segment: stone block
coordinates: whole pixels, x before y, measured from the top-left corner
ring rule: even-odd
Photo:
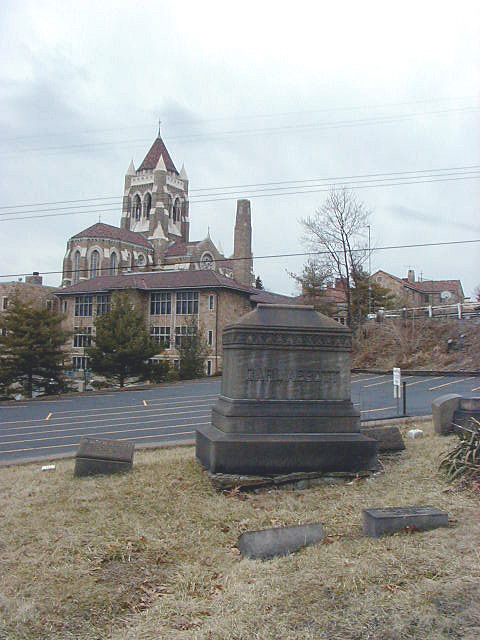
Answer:
[[[362,511],[362,521],[363,531],[366,536],[373,537],[378,537],[386,534],[390,534],[408,529],[421,531],[448,526],[448,513],[439,510],[430,506],[426,506],[420,507],[412,506],[410,507],[394,507],[367,509]]]
[[[391,452],[405,450],[405,445],[401,433],[398,427],[393,425],[387,426],[373,426],[362,427],[360,432],[364,435],[374,439],[378,442],[378,452]]]
[[[247,532],[241,535],[238,542],[238,547],[243,557],[251,559],[259,559],[263,560],[270,559],[277,556],[283,556],[297,551],[303,547],[315,544],[321,543],[325,537],[325,532],[323,526],[319,523],[298,526],[277,528],[273,528],[259,531]]]
[[[407,437],[411,438],[409,439],[414,439],[423,438],[424,434],[423,430],[419,429],[410,429],[407,433]]]
[[[269,434],[234,434],[222,432],[211,424],[196,430],[196,456],[204,467],[213,473],[266,475],[271,474],[286,474],[298,471],[320,471],[325,472],[338,471],[353,472],[378,469],[377,450],[378,442],[359,433],[338,433],[316,434],[295,433]]]
[[[131,442],[112,440],[108,440],[89,438],[82,438],[77,451],[76,456],[74,475],[79,477],[83,476],[99,474],[109,474],[128,471],[132,468],[135,444]]]
[[[452,432],[453,428],[453,420],[454,412],[459,409],[460,406],[461,396],[457,394],[446,394],[435,399],[432,403],[432,415],[435,434],[445,435]]]

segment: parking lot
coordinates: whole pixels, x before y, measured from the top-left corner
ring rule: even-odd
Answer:
[[[68,398],[0,404],[0,463],[30,459],[49,459],[74,453],[82,436],[132,440],[139,446],[193,441],[196,427],[209,424],[212,407],[220,391],[220,379],[209,379],[204,381],[178,383],[145,390],[130,389],[123,392],[73,396]],[[434,399],[446,393],[458,393],[467,397],[480,395],[480,377],[436,376],[413,376],[405,378],[407,395],[406,409],[408,415],[426,415],[431,413],[431,404]],[[392,375],[352,374],[352,401],[361,413],[362,421],[384,419],[402,414],[402,399],[398,404],[394,398]]]

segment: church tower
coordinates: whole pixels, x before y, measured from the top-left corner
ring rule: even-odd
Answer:
[[[188,177],[184,167],[178,172],[162,139],[159,128],[158,135],[140,166],[136,170],[132,160],[125,176],[125,182],[121,223],[121,228],[142,234],[153,244],[155,252],[154,262],[158,264],[169,243],[176,241],[189,242],[189,222]]]

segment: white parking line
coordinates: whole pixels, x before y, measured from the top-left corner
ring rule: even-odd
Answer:
[[[390,383],[390,384],[394,383],[392,381],[392,379],[387,379],[387,380],[380,382],[373,383],[368,385],[365,385],[364,388],[368,388],[381,385]]]
[[[430,391],[447,386],[454,384],[456,384],[470,380],[475,379],[475,375],[471,377],[457,380],[439,385],[432,387],[431,386],[428,390]]]
[[[181,411],[172,411],[158,412],[141,410],[134,413],[141,413],[141,416],[135,416],[133,419],[129,414],[134,412],[126,412],[121,414],[121,417],[113,417],[114,414],[104,418],[95,417],[91,420],[82,420],[77,423],[72,422],[66,423],[62,423],[55,425],[50,422],[47,426],[56,427],[48,430],[42,428],[42,425],[29,425],[21,427],[10,427],[7,431],[22,431],[26,435],[32,434],[54,433],[82,429],[88,424],[92,424],[96,425],[100,423],[109,422],[113,425],[114,423],[129,420],[133,420],[141,418],[144,423],[143,417],[155,417],[158,422],[169,418],[169,416],[188,415],[203,413],[209,414],[211,410],[209,405],[196,409],[189,409]],[[0,442],[5,438],[21,434],[18,433],[8,433],[0,432]],[[25,432],[25,429],[34,429],[33,431]]]
[[[151,431],[152,427],[134,429],[128,428],[128,429],[108,431],[103,431],[95,432],[95,436],[103,435],[107,435],[123,433],[135,433],[143,431]],[[195,427],[201,425],[205,425],[210,424],[210,421],[206,422],[201,422],[173,425],[167,425],[155,428],[160,430],[173,429],[180,427],[185,428],[183,427],[191,426]],[[75,438],[75,435],[71,435],[67,436],[55,436],[35,439],[36,441],[41,442],[52,440]],[[28,439],[24,440],[18,440],[5,443],[9,445],[14,444],[20,444],[29,442],[33,439]],[[11,452],[13,450],[0,450],[0,454]],[[76,444],[72,443],[65,446],[73,446]],[[156,421],[148,421],[143,424]],[[33,450],[38,447],[32,447]],[[52,445],[56,447],[58,445]]]
[[[474,388],[471,390],[472,392],[480,390],[480,387],[475,387],[477,388]]]
[[[78,446],[79,442],[76,443],[60,445],[50,445],[39,447],[32,447],[26,448],[1,451],[0,454],[7,453],[19,453],[23,451],[35,451],[45,449],[49,450],[57,448],[72,448]],[[173,436],[177,437],[177,436],[194,434],[196,431],[185,431],[181,432],[177,432],[170,434],[159,434],[148,436],[141,436],[142,440],[153,438],[165,438]],[[130,440],[137,440],[137,437],[126,437],[118,439],[123,441]],[[205,424],[211,424],[209,423],[202,423]]]
[[[86,413],[76,416],[66,416],[62,417],[61,414],[56,414],[56,417],[50,419],[50,423],[59,422],[63,420],[84,420],[91,417],[96,418],[100,420],[103,416],[126,415],[138,413],[145,415],[152,412],[157,412],[158,415],[162,415],[167,411],[173,409],[191,408],[198,407],[208,407],[212,406],[211,400],[205,400],[202,402],[189,403],[172,407],[165,405],[160,408],[166,410],[163,411],[156,407],[152,407],[148,409],[141,409],[139,405],[128,405],[134,409],[131,411],[114,411],[119,407],[104,408],[104,413],[96,414],[90,413]],[[0,436],[1,434],[1,428],[5,425],[21,424],[27,426],[19,427],[11,427],[20,429],[35,426],[34,423],[45,422],[45,418],[34,418],[29,420],[24,420],[6,421],[0,424]],[[113,409],[111,412],[107,409]],[[73,423],[64,423],[68,425]]]
[[[439,377],[435,377],[427,378],[406,384],[407,387],[415,385],[421,383],[425,383],[430,382],[434,380],[437,380],[445,378],[445,376],[437,376]]]
[[[378,379],[379,377],[383,377],[377,375],[372,377],[367,378],[352,380],[352,384],[354,383],[361,382]]]
[[[383,411],[387,410],[394,409],[397,407],[395,406],[390,406],[388,407],[380,408],[367,410],[363,410],[359,413],[366,413]]]

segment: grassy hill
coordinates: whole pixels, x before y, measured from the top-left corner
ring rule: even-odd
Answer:
[[[453,320],[423,319],[412,321],[387,320],[382,323],[372,323],[367,325],[356,334],[354,341],[352,367],[388,369],[397,366],[405,369],[448,370],[480,370],[480,326],[470,321],[458,322]],[[448,349],[448,340],[452,340],[452,347]]]

